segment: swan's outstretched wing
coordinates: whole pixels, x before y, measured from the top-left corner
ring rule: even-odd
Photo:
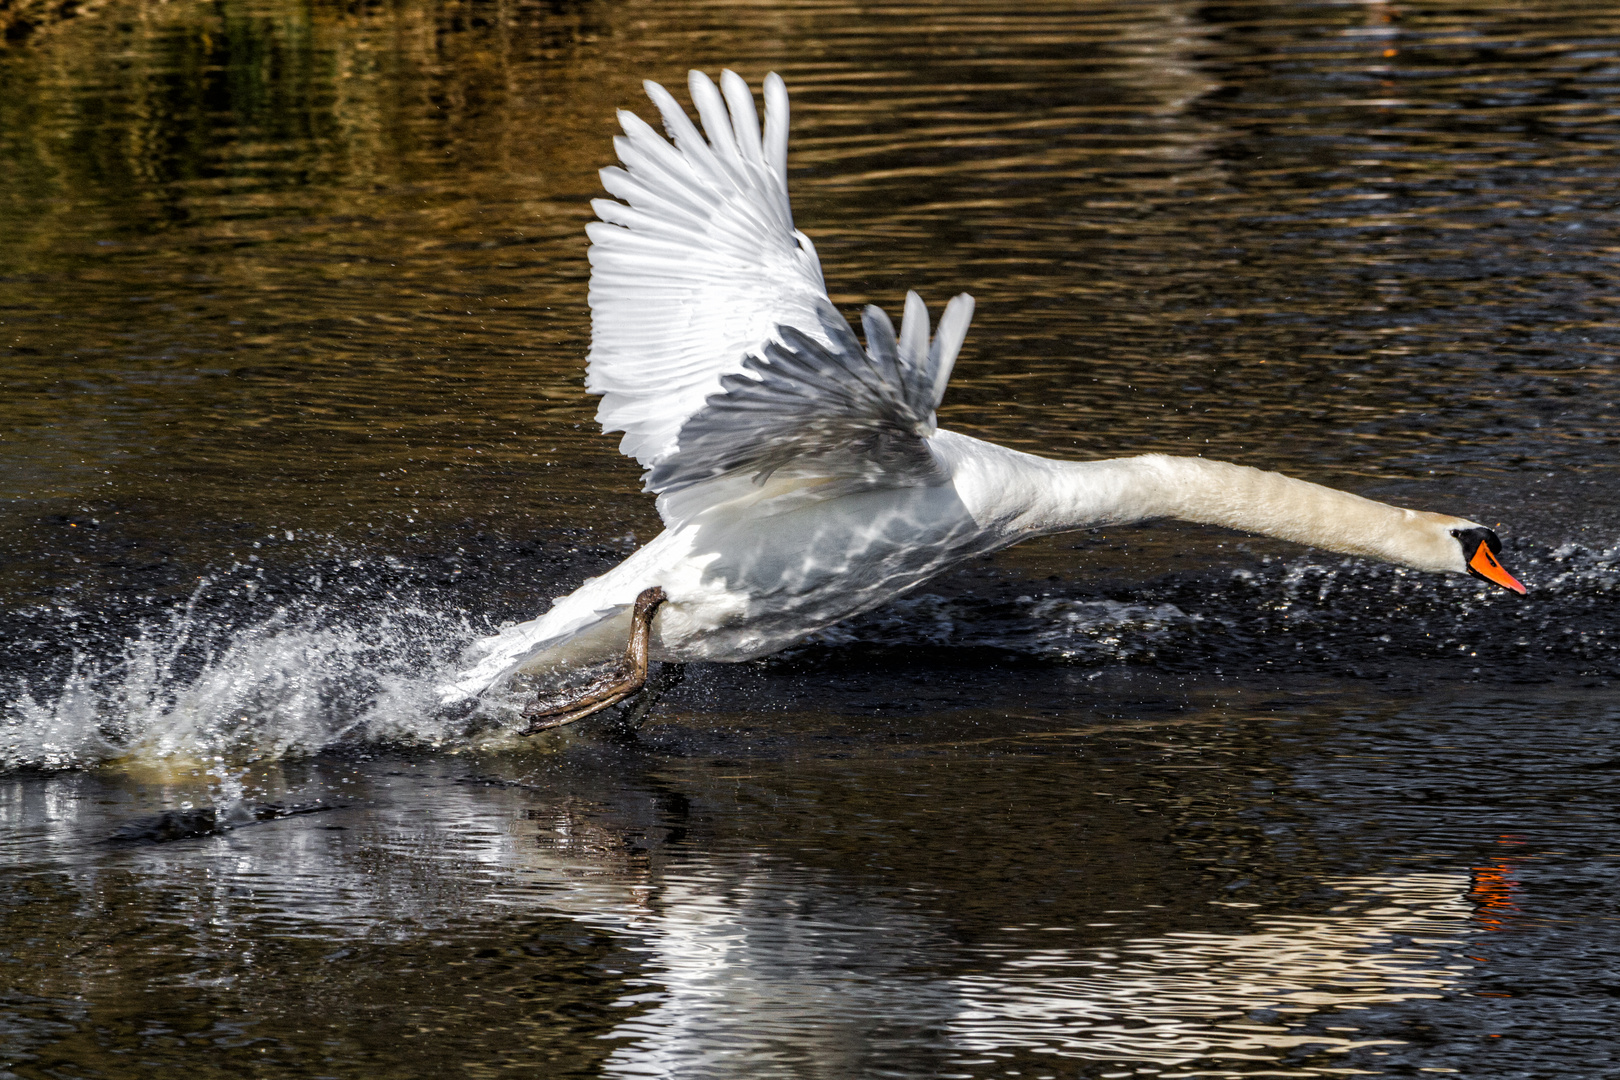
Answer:
[[[751,92],[741,78],[728,70],[719,89],[699,71],[688,80],[707,140],[663,87],[645,83],[675,145],[632,114],[618,113],[625,134],[614,142],[624,167],[603,169],[603,186],[619,199],[592,203],[601,221],[589,225],[593,332],[586,388],[604,397],[597,416],[606,431],[625,431],[620,449],[649,468],[649,489],[674,495],[720,477],[826,477],[868,484],[937,482],[936,467],[924,441],[971,316],[971,298],[953,299],[930,348],[927,310],[911,293],[898,340],[888,319],[876,308],[867,308],[865,352],[828,298],[814,246],[793,227],[786,185],[787,95],[774,73],[765,79],[766,118],[762,138]]]
[[[644,84],[674,142],[674,146],[631,112],[617,113],[625,134],[614,141],[622,166],[601,170],[603,186],[621,201],[598,199],[591,204],[602,221],[590,224],[592,339],[586,386],[603,397],[597,416],[605,431],[625,431],[620,450],[650,468],[673,453],[680,426],[718,390],[722,375],[740,370],[745,356],[770,338],[778,324],[818,331],[818,306],[829,304],[814,246],[793,228],[786,184],[787,94],[779,76],[765,79],[766,125],[763,140],[750,89],[734,72],[723,74],[724,98],[707,75],[693,71],[688,84],[708,137],[702,136],[673,97],[657,83]]]
[[[745,359],[741,371],[721,377],[719,390],[680,428],[677,452],[655,466],[648,475],[648,489],[672,494],[719,477],[747,473],[757,485],[772,477],[840,479],[867,486],[942,482],[945,478],[925,441],[935,430],[935,409],[972,309],[970,297],[953,299],[931,351],[912,341],[898,342],[890,320],[879,307],[869,306],[862,317],[869,344],[864,352],[842,317],[827,304],[819,313],[822,340],[791,325],[778,326],[775,337]],[[927,315],[919,296],[909,293],[906,325],[921,325],[926,343]]]

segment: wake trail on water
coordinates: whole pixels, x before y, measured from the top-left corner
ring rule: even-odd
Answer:
[[[481,596],[479,581],[446,590],[400,588],[385,559],[336,592],[308,570],[305,592],[282,583],[274,599],[239,566],[204,579],[186,599],[95,635],[85,631],[86,613],[67,605],[28,611],[28,635],[49,659],[0,676],[0,770],[88,768],[115,762],[232,764],[311,755],[343,747],[418,747],[452,751],[510,746],[519,721],[514,699],[484,703],[475,714],[445,715],[434,690],[454,672],[466,645],[499,626],[462,605]],[[1081,583],[1006,582],[955,595],[916,593],[815,636],[784,654],[789,672],[842,667],[861,654],[896,657],[896,664],[952,663],[951,656],[992,654],[1099,668],[1144,664],[1168,671],[1201,671],[1224,664],[1257,672],[1373,676],[1450,671],[1517,683],[1620,674],[1620,543],[1602,549],[1572,545],[1513,553],[1533,587],[1529,598],[1513,597],[1471,578],[1438,578],[1369,563],[1301,558],[1253,569],[1210,569],[1198,575],[1167,575],[1107,596]],[[542,582],[526,589],[537,614],[553,591]],[[986,679],[984,696],[993,705],[998,681]]]

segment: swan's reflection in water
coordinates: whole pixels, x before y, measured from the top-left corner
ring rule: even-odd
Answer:
[[[1090,1059],[1148,1062],[1169,1067],[1206,1061],[1273,1061],[1283,1052],[1308,1046],[1335,1053],[1389,1042],[1356,1038],[1353,1020],[1306,1030],[1302,1022],[1321,1014],[1441,995],[1469,965],[1455,963],[1451,951],[1470,930],[1469,877],[1456,873],[1413,873],[1402,876],[1350,878],[1323,883],[1343,898],[1330,912],[1318,915],[1255,914],[1250,933],[1174,932],[1161,937],[1124,940],[1115,948],[1085,950],[1031,947],[1041,930],[1034,927],[986,951],[1000,962],[990,973],[960,977],[952,985],[966,1005],[948,1027],[961,1046],[990,1053],[1018,1048]]]
[[[963,1076],[990,1075],[1033,1055],[1169,1069],[1254,1068],[1291,1060],[1288,1075],[1337,1075],[1345,1072],[1341,1053],[1404,1043],[1358,1035],[1355,1013],[1374,1006],[1445,995],[1471,967],[1457,952],[1480,927],[1470,876],[1460,871],[1348,877],[1319,883],[1338,897],[1328,910],[1310,914],[1244,912],[1245,932],[1182,930],[1091,945],[1110,926],[1003,926],[995,939],[964,948],[926,908],[864,894],[830,876],[757,852],[638,872],[591,856],[616,844],[574,819],[554,822],[554,857],[532,865],[532,872],[562,887],[548,895],[556,910],[636,936],[645,952],[646,972],[620,1004],[647,1006],[616,1027],[609,1038],[625,1040],[604,1066],[613,1075],[704,1076],[852,1075],[883,1065],[889,1053],[918,1052],[920,1032],[931,1032],[936,1061]],[[1112,924],[1125,932],[1144,912],[1117,911]],[[1223,903],[1233,914],[1255,905]]]
[[[1063,925],[1036,922],[1037,852],[1053,838],[1001,834],[1024,878],[1008,886],[983,858],[934,862],[875,836],[864,861],[808,855],[787,786],[766,786],[782,807],[775,817],[675,764],[499,779],[461,775],[445,762],[347,765],[259,795],[290,802],[316,794],[349,807],[177,843],[124,848],[99,842],[140,809],[115,777],[12,778],[3,798],[11,890],[29,898],[1,919],[26,999],[0,995],[0,1013],[28,1053],[95,1062],[111,1018],[138,1002],[150,1030],[185,1031],[196,1015],[239,1015],[244,1048],[271,1040],[283,1075],[316,1074],[334,1036],[377,1064],[476,1058],[516,1066],[566,1061],[582,1076],[779,1077],[1072,1075],[1117,1064],[1167,1075],[1333,1074],[1392,1041],[1356,1032],[1359,1010],[1456,991],[1471,966],[1456,946],[1483,932],[1495,896],[1464,869],[1317,879],[1334,896],[1307,910],[1262,910],[1196,894],[1129,906],[1144,873],[1162,885],[1162,869],[1137,860],[1113,879],[1092,866],[1073,880],[1092,897],[1054,908]],[[1007,924],[975,922],[953,889],[989,890]],[[199,1050],[119,1040],[176,1069],[197,1062]],[[136,803],[194,801],[206,793],[148,783]],[[826,825],[845,830],[866,812],[854,806]],[[556,926],[581,929],[565,948]],[[802,762],[792,776],[818,784]]]

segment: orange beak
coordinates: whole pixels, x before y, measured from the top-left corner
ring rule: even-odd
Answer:
[[[1526,594],[1526,588],[1517,580],[1498,562],[1485,543],[1480,543],[1469,563],[1470,569],[1495,584],[1522,594]]]

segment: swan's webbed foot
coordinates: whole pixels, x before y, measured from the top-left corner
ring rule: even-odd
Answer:
[[[643,590],[636,599],[632,614],[629,641],[623,658],[600,676],[562,701],[542,697],[524,710],[523,716],[531,722],[519,734],[527,735],[566,725],[618,704],[642,688],[647,682],[651,623],[657,608],[665,599],[664,591],[659,586]]]

